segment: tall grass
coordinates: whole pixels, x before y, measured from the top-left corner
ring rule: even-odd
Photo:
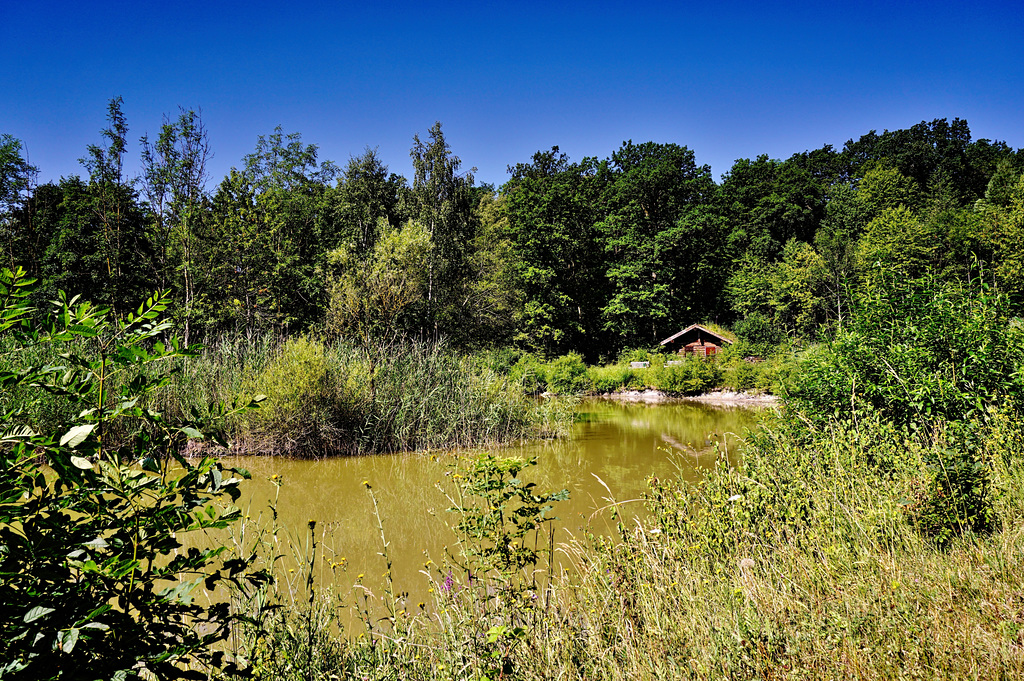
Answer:
[[[226,338],[208,346],[200,356],[184,363],[172,389],[165,394],[167,408],[183,412],[202,411],[209,400],[233,401],[261,394],[267,396],[260,409],[246,412],[230,424],[229,436],[238,452],[313,456],[374,453],[420,449],[469,447],[505,443],[526,437],[558,434],[571,420],[571,409],[531,398],[487,365],[486,359],[459,354],[438,343],[404,342],[372,355],[350,344],[304,337],[275,340]]]
[[[489,357],[459,354],[440,343],[403,342],[373,355],[345,342],[326,342],[317,338],[225,335],[211,340],[195,356],[141,368],[151,380],[163,376],[167,381],[148,405],[174,418],[201,421],[211,416],[211,405],[243,403],[258,395],[267,396],[260,409],[247,411],[228,421],[226,434],[234,453],[269,453],[314,457],[343,454],[361,454],[422,449],[472,447],[506,443],[523,438],[560,435],[572,422],[572,404],[532,398],[504,375],[489,367]],[[0,395],[0,409],[15,409],[21,404],[32,405],[17,418],[43,433],[53,430],[54,424],[65,422],[75,407],[59,394],[28,395],[22,387],[18,393]],[[6,354],[0,338],[0,370],[15,371],[31,362],[61,366],[60,347],[46,346]],[[110,376],[111,394],[118,394],[119,386],[128,386],[135,376],[129,372]],[[130,433],[108,432],[111,443],[130,437]]]

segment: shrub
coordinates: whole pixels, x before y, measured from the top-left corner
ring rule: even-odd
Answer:
[[[588,389],[587,368],[581,356],[576,353],[569,353],[558,358],[549,364],[548,371],[548,386],[551,391],[563,395],[583,392]]]
[[[724,372],[724,386],[733,391],[738,392],[742,392],[751,390],[757,387],[760,376],[762,372],[760,369],[761,365],[749,363],[741,360],[738,364]]]
[[[547,379],[544,364],[533,355],[525,353],[512,367],[509,373],[509,379],[521,386],[524,392],[531,395],[539,394],[547,390]]]
[[[653,358],[661,356],[657,353],[653,353],[645,349],[626,349],[620,353],[618,362],[621,364],[628,364],[632,362],[637,362],[652,361]]]
[[[636,374],[629,367],[620,365],[610,365],[601,367],[596,366],[588,367],[587,372],[587,380],[595,393],[600,394],[612,393],[629,385],[633,380]]]
[[[940,419],[955,421],[981,416],[987,408],[1010,398],[1018,401],[1024,394],[1024,382],[1018,368],[1024,365],[1024,329],[1012,322],[1009,302],[1005,295],[992,292],[980,281],[964,284],[944,284],[930,278],[910,281],[890,277],[860,296],[846,327],[804,360],[794,398],[807,413],[826,417],[833,414],[855,415],[873,411],[899,423]]]
[[[255,450],[293,453],[300,448],[310,454],[324,454],[341,449],[342,429],[349,420],[345,413],[349,394],[340,389],[347,382],[339,375],[338,366],[332,367],[327,350],[321,342],[305,337],[285,340],[260,373],[253,378],[250,392],[262,392],[267,398],[263,408],[252,414],[244,431],[248,447]]]
[[[767,358],[775,355],[788,338],[780,325],[762,314],[754,312],[748,315],[734,325],[734,329],[739,341],[740,350],[744,356],[757,356]]]
[[[669,393],[689,395],[695,395],[705,393],[721,386],[722,380],[722,370],[718,363],[712,359],[689,357],[681,365],[665,366],[657,376],[657,383],[653,387]]]
[[[45,326],[31,322],[25,301],[30,287],[22,272],[0,271],[0,330],[15,341],[14,352],[37,343],[60,349],[59,363],[25,366],[21,372],[0,372],[3,392],[30,385],[65,397],[77,407],[73,416],[48,433],[13,422],[17,407],[0,412],[0,677],[5,679],[110,678],[205,679],[204,667],[235,669],[215,647],[227,637],[235,617],[224,602],[204,607],[191,596],[200,583],[209,591],[229,582],[244,592],[250,583],[264,583],[266,575],[252,571],[250,559],[225,556],[225,548],[182,548],[187,535],[223,528],[239,519],[239,510],[221,503],[238,497],[238,484],[247,474],[206,458],[194,464],[180,454],[187,440],[204,438],[211,433],[200,423],[170,420],[143,405],[170,377],[150,378],[140,369],[192,354],[173,338],[166,344],[159,339],[170,329],[160,318],[167,308],[168,293],[158,293],[124,319],[112,319],[107,311],[61,296],[54,318]],[[129,436],[113,447],[105,436],[115,426]]]

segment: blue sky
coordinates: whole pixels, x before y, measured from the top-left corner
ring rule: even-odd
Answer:
[[[626,139],[686,144],[718,179],[737,158],[766,154],[778,158],[828,143],[837,146],[870,130],[900,129],[932,118],[967,118],[973,134],[1024,148],[1024,6],[1017,2],[717,2],[584,3],[340,2],[72,2],[0,0],[0,55],[4,68],[0,131],[22,139],[42,181],[83,172],[77,162],[89,144],[99,142],[109,98],[122,95],[130,132],[130,171],[137,171],[138,137],[157,132],[164,114],[177,115],[178,107],[201,108],[215,156],[210,165],[213,185],[255,147],[257,137],[280,125],[320,148],[320,157],[340,164],[374,146],[392,171],[411,177],[408,153],[414,132],[422,136],[436,119],[465,168],[477,166],[477,181],[503,183],[507,165],[527,161],[535,151],[557,145],[573,159],[608,156]]]

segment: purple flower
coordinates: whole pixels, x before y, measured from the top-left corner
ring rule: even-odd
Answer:
[[[451,571],[449,570],[441,587],[445,594],[450,594],[453,587],[453,579]]]

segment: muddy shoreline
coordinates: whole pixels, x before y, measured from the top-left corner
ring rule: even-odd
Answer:
[[[639,402],[651,404],[687,401],[721,405],[746,406],[756,407],[761,406],[774,406],[780,404],[780,399],[774,395],[742,392],[724,391],[714,391],[695,396],[674,396],[659,390],[649,389],[645,390],[628,390],[596,395],[597,398],[626,402]]]

